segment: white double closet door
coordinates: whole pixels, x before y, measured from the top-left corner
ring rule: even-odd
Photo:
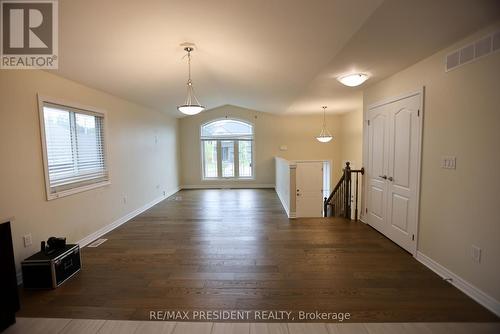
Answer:
[[[421,92],[399,99],[372,107],[368,111],[368,140],[367,189],[367,223],[385,235],[406,250],[413,254],[416,252],[418,209],[421,150],[422,114],[421,109],[422,93]]]

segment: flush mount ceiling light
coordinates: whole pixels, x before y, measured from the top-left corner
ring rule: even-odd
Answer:
[[[358,86],[365,82],[368,78],[368,75],[363,73],[352,73],[354,74],[345,75],[338,78],[336,79],[342,84],[347,86],[352,87]]]
[[[189,115],[194,115],[199,113],[205,109],[205,107],[201,105],[195,95],[191,78],[191,53],[194,49],[190,46],[183,48],[187,52],[188,66],[188,73],[187,90],[187,94],[186,99],[183,105],[178,106],[177,109],[184,114]]]
[[[320,142],[325,143],[330,141],[334,138],[333,137],[326,127],[326,112],[327,106],[322,106],[323,110],[323,126],[320,135],[315,138]]]

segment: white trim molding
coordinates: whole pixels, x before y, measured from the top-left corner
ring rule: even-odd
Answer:
[[[448,269],[421,252],[417,251],[415,258],[420,262],[440,276],[448,281],[457,288],[471,298],[498,316],[500,316],[500,302],[493,298],[477,287],[462,278]]]
[[[275,191],[286,213],[289,218],[290,216],[290,211],[289,207],[283,197],[285,197],[277,190],[279,189],[275,187]]]
[[[182,189],[246,189],[261,189],[265,188],[274,189],[276,185],[272,184],[259,184],[247,183],[241,182],[243,183],[234,184],[236,183],[228,184],[221,184],[219,185],[215,184],[206,185],[202,184],[192,185],[183,185],[179,188]],[[237,181],[240,182],[241,180]]]
[[[297,218],[296,217],[296,213],[295,211],[291,211],[289,207],[287,205],[283,198],[283,195],[279,193],[275,187],[276,193],[283,207],[288,218],[293,219]]]

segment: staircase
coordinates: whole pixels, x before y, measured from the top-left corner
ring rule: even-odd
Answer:
[[[364,168],[357,170],[350,169],[350,163],[346,161],[346,165],[343,170],[343,174],[337,184],[328,198],[324,197],[324,217],[341,217],[357,221],[358,219],[358,197],[359,181],[360,175],[364,175]],[[354,203],[355,207],[354,214],[354,218],[351,209],[351,203]],[[352,193],[352,183],[354,181],[355,186],[354,197]]]

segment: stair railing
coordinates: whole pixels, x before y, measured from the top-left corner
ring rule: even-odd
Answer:
[[[324,216],[342,217],[350,219],[358,220],[358,214],[359,182],[360,175],[364,175],[364,168],[357,170],[350,169],[350,162],[347,161],[341,177],[328,198],[324,197]],[[354,178],[355,184],[354,202],[355,208],[354,217],[352,217],[351,203],[352,199],[352,184]]]

